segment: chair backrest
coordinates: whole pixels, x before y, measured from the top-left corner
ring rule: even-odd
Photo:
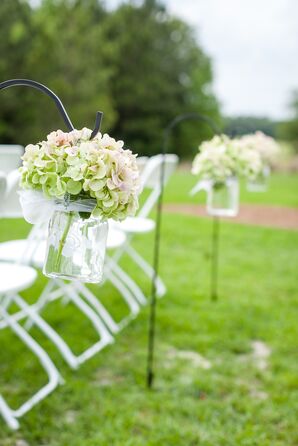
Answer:
[[[3,200],[1,200],[2,206],[2,216],[6,218],[22,218],[23,216],[18,194],[20,177],[20,172],[16,169],[9,173],[6,177],[7,184],[6,191],[4,195]]]
[[[21,157],[24,152],[24,148],[20,145],[0,145],[0,171],[2,171],[7,174],[12,171],[16,169],[20,166],[21,162]]]
[[[7,175],[5,175],[5,189],[1,190],[1,172],[0,175],[0,218],[23,218],[23,214],[19,199],[18,191],[19,189],[20,173],[18,169],[11,172]],[[44,241],[46,237],[46,233],[47,223],[39,222],[32,227],[27,237],[23,252],[20,253],[19,262],[25,264],[30,264],[32,259],[40,244],[40,243]]]
[[[0,172],[0,217],[3,213],[3,207],[4,199],[6,191],[7,182],[6,180],[6,176],[4,172]]]
[[[174,154],[166,154],[164,155],[160,154],[150,158],[147,162],[145,167],[141,175],[141,180],[143,189],[150,189],[151,193],[143,205],[138,213],[138,217],[147,217],[150,212],[156,203],[160,194],[161,190],[161,186],[160,182],[162,165],[164,160],[164,187],[172,174],[176,168],[179,160],[178,156]]]
[[[140,174],[142,174],[142,172],[143,172],[146,165],[149,159],[149,157],[145,156],[139,156],[141,157],[137,157],[136,159]]]

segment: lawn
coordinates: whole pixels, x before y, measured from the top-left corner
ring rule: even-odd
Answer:
[[[298,232],[233,224],[224,221],[221,226],[219,300],[213,303],[209,297],[211,220],[179,215],[165,214],[163,220],[163,232],[161,256],[161,273],[168,287],[168,294],[158,302],[156,356],[155,366],[156,377],[154,390],[148,391],[145,386],[148,307],[117,337],[116,341],[75,372],[69,370],[53,347],[34,328],[32,332],[50,352],[67,382],[21,420],[21,429],[15,433],[9,431],[0,418],[0,446],[7,446],[228,446],[293,446],[298,444],[298,399],[297,350],[298,328],[297,319],[298,297],[297,282],[298,246]],[[44,379],[39,367],[19,341],[7,332],[1,332],[0,369],[0,390],[12,404],[20,402],[24,396]],[[46,317],[71,343],[77,352],[94,339],[94,333],[71,306],[64,307],[56,301],[45,312]],[[297,179],[293,176],[277,175],[272,178],[272,188],[266,194],[242,194],[243,201],[297,207]],[[168,202],[186,202],[190,200],[187,193],[195,181],[182,172],[174,176],[167,190],[166,197]],[[118,318],[123,314],[124,308],[115,290],[107,285],[96,291],[101,300]],[[24,236],[29,227],[22,222],[2,220],[0,224],[0,240]],[[152,256],[152,234],[135,239],[135,245],[149,260]],[[144,291],[149,291],[149,283],[124,258],[122,264],[141,283]],[[41,275],[34,287],[25,293],[29,301],[35,298],[46,281]]]
[[[298,177],[297,173],[290,174],[274,173],[270,178],[269,184],[270,186],[266,193],[250,192],[246,191],[245,183],[241,183],[241,201],[244,203],[259,204],[263,204],[275,206],[279,206],[298,207]],[[175,173],[171,179],[165,195],[165,200],[170,203],[204,203],[205,199],[205,193],[201,192],[194,196],[190,196],[189,192],[193,188],[197,181],[196,177],[189,174],[190,165],[188,169],[185,165],[184,168]]]

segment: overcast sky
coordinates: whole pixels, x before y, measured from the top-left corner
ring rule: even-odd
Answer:
[[[275,118],[282,118],[288,115],[288,104],[291,92],[294,88],[298,88],[298,0],[164,0],[171,12],[187,21],[195,28],[198,40],[208,54],[212,57],[214,72],[214,89],[222,104],[224,112],[231,115],[245,114],[260,115],[266,115]],[[107,4],[113,5],[118,4],[122,0],[107,0]]]

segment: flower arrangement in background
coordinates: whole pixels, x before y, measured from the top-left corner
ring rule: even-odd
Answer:
[[[50,199],[62,199],[68,193],[71,200],[88,198],[94,199],[94,208],[91,215],[118,220],[122,220],[128,216],[134,215],[138,207],[138,196],[140,189],[139,174],[135,155],[129,150],[123,149],[124,141],[117,141],[106,134],[98,133],[94,139],[90,140],[92,131],[84,127],[82,130],[75,130],[69,133],[65,133],[60,130],[50,133],[46,140],[34,145],[30,144],[25,149],[25,153],[22,158],[24,163],[20,169],[21,175],[21,187],[25,189],[31,189],[42,192],[44,196]]]
[[[238,210],[238,187],[237,178],[243,178],[247,180],[247,186],[248,190],[257,191],[265,191],[267,187],[267,179],[270,173],[270,166],[276,158],[280,148],[273,138],[265,135],[261,131],[251,135],[246,135],[240,138],[231,139],[225,135],[216,135],[211,140],[203,142],[199,147],[199,151],[193,161],[191,173],[199,177],[199,181],[190,193],[193,194],[204,188],[208,193],[207,204],[208,213],[212,215],[226,215],[235,216]]]
[[[190,193],[193,194],[204,189],[207,193],[207,213],[214,216],[228,216],[232,217],[238,214],[239,190],[237,177],[239,172],[239,160],[233,142],[227,136],[223,135],[218,136],[216,135],[209,141],[203,142],[199,147],[199,153],[195,156],[192,167],[192,174],[199,176],[199,180]]]
[[[276,160],[280,151],[280,148],[277,142],[271,137],[266,135],[260,131],[255,132],[257,133],[245,135],[238,139],[237,142],[242,148],[253,151],[259,154],[263,165],[268,166],[272,165]]]
[[[196,175],[204,180],[212,180],[222,182],[228,178],[237,174],[237,165],[231,140],[225,135],[218,136],[216,135],[211,140],[203,142],[199,147],[199,152],[194,158],[192,166],[192,174]]]
[[[237,176],[251,179],[257,176],[262,169],[262,163],[261,158],[258,152],[252,149],[249,145],[245,144],[240,140],[233,140],[225,135],[215,136],[209,141],[203,142],[199,147],[199,153],[195,156],[192,167],[192,173],[198,176],[202,179],[208,180],[212,180],[216,182],[223,182],[228,178]]]
[[[257,133],[245,135],[235,140],[235,145],[240,153],[248,154],[251,159],[255,158],[256,161],[255,166],[252,162],[251,166],[257,167],[257,158],[259,158],[260,169],[256,169],[251,175],[247,175],[247,190],[254,192],[263,192],[267,190],[270,173],[270,167],[276,162],[280,149],[280,148],[276,141],[272,138],[259,131]]]
[[[247,144],[242,138],[240,139],[235,139],[231,140],[231,149],[233,153],[233,157],[236,163],[236,171],[238,176],[246,179],[250,181],[254,180],[259,176],[262,171],[264,166],[260,153],[256,150],[254,150],[251,144]]]
[[[253,135],[246,135],[241,138],[231,139],[225,135],[215,136],[210,140],[202,143],[199,147],[199,153],[195,156],[192,166],[192,173],[198,176],[202,179],[212,180],[218,182],[225,181],[228,177],[238,176],[249,180],[253,180],[258,177],[264,168],[275,160],[279,150],[277,143],[272,138],[267,136],[260,132]]]

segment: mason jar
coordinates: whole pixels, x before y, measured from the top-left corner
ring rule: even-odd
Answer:
[[[53,278],[58,278],[70,280],[78,280],[85,282],[97,283],[102,280],[103,274],[107,235],[108,235],[108,221],[103,221],[99,218],[92,217],[90,213],[86,213],[74,211],[64,211],[56,210],[53,214],[49,222],[46,255],[43,272],[47,276]]]
[[[270,168],[269,166],[265,166],[262,170],[256,177],[256,178],[252,180],[248,180],[247,183],[246,187],[248,191],[253,192],[266,192],[268,188],[268,184],[270,175]]]
[[[234,177],[230,177],[224,181],[212,181],[210,185],[209,189],[207,193],[207,214],[214,216],[233,217],[238,214],[239,206],[239,190],[238,179]]]

